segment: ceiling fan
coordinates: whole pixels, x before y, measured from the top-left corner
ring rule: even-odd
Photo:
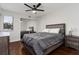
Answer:
[[[36,4],[38,5],[33,5],[33,7],[29,6],[29,5],[25,3],[23,4],[31,9],[29,10],[24,10],[27,11],[33,11],[31,12],[36,13],[38,11],[42,11],[43,12],[45,10],[39,9],[37,8],[42,5],[41,4],[41,3]]]

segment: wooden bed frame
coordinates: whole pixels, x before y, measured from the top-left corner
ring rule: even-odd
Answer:
[[[65,35],[65,30],[66,32],[65,27],[66,29],[65,23],[60,23],[62,24],[54,24],[46,25],[47,30],[48,29],[55,28],[59,28],[63,29],[64,32],[63,33],[64,37]]]
[[[44,54],[48,54],[54,50],[64,43],[65,43],[65,25],[64,23],[60,24],[56,24],[46,25],[47,30],[48,29],[55,28],[59,28],[63,30],[64,40],[64,41],[60,42],[59,43],[54,45],[47,49],[46,49]],[[24,43],[23,44],[29,51],[31,53],[34,55],[35,55],[35,53],[32,47],[30,47]],[[49,51],[50,51],[50,52],[46,52]]]
[[[57,28],[61,28],[59,29],[63,30],[64,39],[63,42],[59,42],[59,43],[52,46],[47,49],[46,48],[45,54],[48,54],[55,50],[57,48],[61,46],[62,44],[65,45],[64,42],[65,44],[65,24],[63,23],[61,24],[54,24],[46,25],[47,30],[48,29]],[[49,51],[49,52],[48,53],[48,51]]]

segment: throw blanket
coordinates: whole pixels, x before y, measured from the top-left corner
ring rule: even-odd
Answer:
[[[48,48],[58,43],[63,40],[63,37],[65,37],[61,34],[51,33],[39,32],[41,33],[36,33],[28,34],[24,34],[22,41],[26,43],[27,45],[32,47],[37,55],[41,55],[45,53],[43,51]]]

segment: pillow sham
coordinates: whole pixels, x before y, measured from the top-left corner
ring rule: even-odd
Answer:
[[[52,28],[54,29],[49,29],[48,32],[51,33],[57,33],[58,34],[60,30],[60,28]]]

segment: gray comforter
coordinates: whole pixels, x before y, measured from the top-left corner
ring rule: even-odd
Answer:
[[[41,32],[43,33],[39,32],[41,33],[36,33],[28,34],[24,34],[22,41],[26,43],[27,45],[32,47],[34,50],[36,54],[40,55],[44,54],[44,50],[52,46],[53,45],[54,45],[60,42],[60,40],[61,42],[64,36],[61,34],[49,33]]]

